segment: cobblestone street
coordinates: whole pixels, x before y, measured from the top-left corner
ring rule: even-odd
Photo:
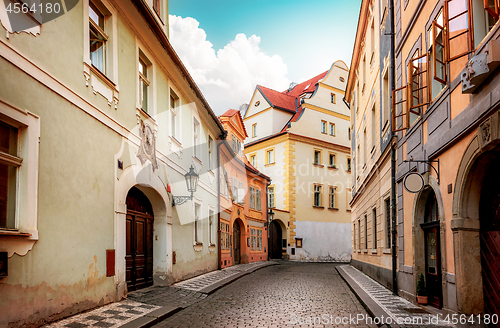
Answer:
[[[281,265],[267,267],[255,272],[240,279],[197,302],[155,326],[156,327],[291,327],[306,326],[323,327],[326,322],[307,325],[307,319],[325,315],[339,318],[353,316],[360,314],[367,315],[365,310],[335,269],[336,263],[310,263],[282,262]],[[363,324],[357,325],[351,323],[345,324],[325,325],[342,327],[357,326],[363,327]]]

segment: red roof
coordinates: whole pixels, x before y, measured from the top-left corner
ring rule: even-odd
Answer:
[[[297,104],[296,97],[288,95],[284,93],[280,92],[258,85],[257,88],[261,91],[264,96],[271,104],[274,107],[294,112],[296,111],[296,106]]]
[[[329,71],[326,71],[310,79],[295,86],[291,91],[287,90],[283,92],[283,93],[291,96],[298,97],[304,93],[310,93],[314,92],[316,85],[319,81],[320,80],[324,78],[328,72]]]
[[[229,110],[225,112],[225,113],[220,116],[223,117],[231,117],[235,115],[235,114],[239,112],[238,110],[233,109],[229,109]]]
[[[243,128],[244,137],[248,137],[248,136],[241,114],[240,110],[230,109],[227,111],[219,117],[219,121],[220,119],[220,117],[232,117],[237,114],[238,114],[240,123]]]

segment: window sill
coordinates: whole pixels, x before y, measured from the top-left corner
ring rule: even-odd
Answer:
[[[351,173],[351,169],[347,169],[346,172]]]
[[[89,61],[85,61],[83,69],[84,73],[86,87],[92,86],[91,87],[94,94],[99,94],[107,100],[109,106],[117,110],[119,99],[119,86],[115,83],[98,69],[94,66]]]
[[[368,253],[368,250],[367,249],[363,249],[363,253],[366,253],[364,254]]]
[[[148,112],[141,108],[138,107],[136,108],[138,113],[137,114],[138,118],[140,118],[140,115],[144,116],[146,119],[151,120],[152,123],[156,126],[157,126],[157,122],[156,121]]]
[[[198,242],[194,244],[193,247],[194,251],[197,252],[201,252],[203,249],[203,243],[198,243]]]
[[[373,254],[377,254],[378,252],[378,250],[376,249],[371,249],[371,253]]]
[[[202,165],[202,161],[196,156],[192,156],[194,160],[195,160],[201,165]]]
[[[391,254],[391,249],[390,248],[387,248],[383,249],[383,254]]]
[[[28,238],[32,236],[32,235],[33,234],[20,232],[16,230],[0,230],[0,237],[17,238]]]
[[[96,75],[99,78],[107,85],[111,88],[117,90],[116,84],[108,77],[96,67],[92,64],[89,66],[90,71]]]
[[[325,166],[323,164],[319,164],[313,163],[313,167],[314,166],[322,168]]]
[[[182,147],[182,143],[177,139],[173,136],[170,136],[171,141],[175,143],[178,147]]]
[[[212,169],[209,168],[207,171],[209,173],[213,176],[215,176],[215,174],[212,170]]]
[[[323,206],[317,206],[313,205],[313,208],[321,209],[325,209],[324,208]]]
[[[338,170],[339,169],[335,166],[328,166],[328,169]]]
[[[276,164],[275,162],[273,163],[269,163],[264,165],[265,167],[270,166],[272,166]]]
[[[339,209],[340,208],[333,207],[329,207],[328,210],[338,211]]]

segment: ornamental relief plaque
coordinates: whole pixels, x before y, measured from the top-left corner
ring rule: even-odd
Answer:
[[[153,131],[151,127],[142,120],[140,120],[140,127],[139,131],[141,142],[137,155],[142,165],[144,165],[147,159],[152,163],[153,173],[158,167],[156,156],[156,139]]]

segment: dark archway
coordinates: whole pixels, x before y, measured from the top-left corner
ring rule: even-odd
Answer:
[[[282,257],[282,229],[278,222],[274,220],[270,223],[269,232],[270,235],[269,240],[269,255],[271,259],[281,259]]]
[[[151,203],[144,193],[135,187],[132,187],[127,194],[126,203],[127,207],[126,222],[126,254],[125,258],[126,266],[126,279],[128,292],[153,285],[153,230],[154,216]]]
[[[235,220],[233,224],[233,265],[240,264],[241,262],[241,236],[242,232],[241,229],[242,229],[240,224],[238,221],[240,220]]]
[[[485,313],[493,315],[494,314],[500,315],[500,169],[500,155],[497,154],[496,158],[492,159],[489,167],[486,172],[485,178],[482,186],[479,205],[480,230],[481,260],[483,285],[484,307]]]

